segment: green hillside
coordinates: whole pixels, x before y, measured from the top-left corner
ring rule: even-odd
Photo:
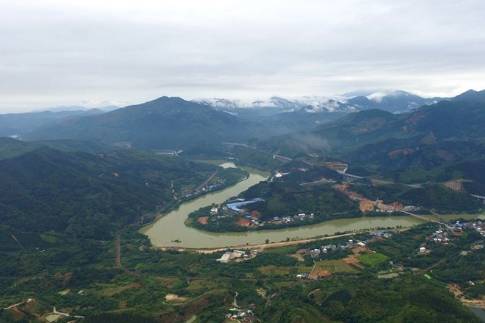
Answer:
[[[166,158],[130,151],[113,151],[105,153],[91,154],[83,152],[69,152],[56,150],[48,147],[41,147],[14,157],[0,160],[0,217],[2,225],[12,227],[15,231],[40,232],[50,231],[63,232],[82,237],[107,237],[118,227],[137,222],[144,213],[168,207],[206,180],[218,168],[215,166],[191,162],[176,158]],[[225,177],[230,170],[219,171],[219,176]],[[228,177],[232,182],[239,177]]]
[[[45,127],[32,133],[28,138],[37,140],[50,139],[72,139],[93,140],[115,145],[142,148],[175,149],[182,149],[198,147],[202,145],[218,144],[224,141],[239,140],[248,138],[251,132],[248,128],[250,123],[225,112],[217,111],[207,106],[191,102],[178,98],[161,97],[155,100],[141,104],[119,109],[104,114],[67,120],[55,127]]]

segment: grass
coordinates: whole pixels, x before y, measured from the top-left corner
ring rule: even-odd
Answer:
[[[136,283],[130,283],[130,284],[119,286],[115,284],[101,284],[97,287],[102,287],[99,291],[100,295],[104,296],[105,297],[112,297],[125,291],[134,288],[141,288],[141,285]]]
[[[332,273],[353,273],[358,271],[353,267],[347,264],[342,260],[323,260],[317,262],[316,265],[317,266],[322,269],[326,270]]]
[[[385,263],[389,259],[386,255],[379,253],[375,252],[377,253],[371,253],[363,254],[359,256],[359,261],[364,265],[368,267],[376,267],[383,263]]]

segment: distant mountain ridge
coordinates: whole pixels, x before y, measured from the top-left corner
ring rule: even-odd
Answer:
[[[460,103],[460,106],[483,101],[483,92],[469,91],[454,98],[439,101],[439,99],[425,99],[403,91],[373,93],[345,99],[345,103],[331,99],[325,99],[314,97],[293,101],[282,98],[272,98],[269,102],[263,101],[256,102],[257,108],[235,108],[236,104],[226,100],[219,100],[215,103],[187,101],[177,97],[163,97],[147,102],[118,109],[108,112],[85,116],[84,115],[61,119],[60,121],[37,128],[23,136],[28,140],[87,140],[122,147],[134,147],[144,149],[211,150],[225,142],[246,142],[252,139],[261,139],[303,131],[312,131],[317,128],[313,136],[319,136],[318,132],[325,128],[327,123],[343,117],[342,120],[327,126],[340,128],[337,134],[346,129],[355,129],[359,125],[358,118],[366,119],[368,130],[382,123],[382,127],[389,127],[388,132],[402,131],[403,124],[392,125],[410,115],[416,118],[426,115],[429,107]],[[422,127],[438,126],[436,121],[443,119],[440,114],[449,115],[449,109],[443,109],[433,115],[433,123]],[[375,134],[371,131],[366,134],[361,133],[351,140],[362,141],[368,135],[370,140]],[[418,127],[423,123],[415,120],[406,125],[408,130],[414,127]],[[456,123],[462,120],[460,115],[450,117]],[[388,134],[386,128],[381,128],[384,137]],[[341,133],[339,141],[346,137],[346,133]],[[434,129],[435,136],[443,129]],[[476,122],[475,115],[470,122]],[[401,112],[409,108],[411,112]],[[373,119],[365,116],[378,116]]]
[[[42,127],[51,126],[59,122],[72,118],[100,114],[104,111],[97,109],[82,109],[80,106],[75,109],[71,109],[65,110],[61,109],[53,111],[48,110],[44,111],[21,113],[16,113],[0,114],[0,136],[5,136],[20,137]]]
[[[221,98],[217,98],[194,100],[196,102],[213,107],[220,110],[228,110],[273,108],[281,110],[283,112],[293,112],[297,111],[313,113],[327,112],[332,113],[334,112],[347,113],[371,109],[378,109],[395,113],[407,112],[423,106],[435,103],[444,99],[440,98],[424,98],[414,94],[404,91],[398,90],[396,91],[379,91],[366,93],[366,95],[358,95],[350,93],[346,95],[333,97],[307,96],[296,98],[286,98],[274,96],[268,99],[248,100],[233,100]]]
[[[35,131],[27,137],[31,140],[54,140],[58,139],[91,140],[123,146],[156,149],[183,149],[189,147],[197,147],[219,143],[226,141],[246,139],[248,135],[253,132],[248,129],[251,125],[246,121],[223,111],[218,111],[210,107],[175,97],[163,97],[144,103],[126,107],[98,115],[70,119],[58,124],[54,127],[44,127]]]
[[[265,142],[266,147],[272,146],[275,151],[295,157],[301,153],[314,154],[324,157],[339,158],[351,164],[351,171],[356,168],[374,169],[378,173],[387,172],[396,176],[402,176],[409,171],[416,179],[418,173],[420,180],[426,180],[426,176],[437,176],[439,167],[447,167],[454,170],[457,165],[472,161],[485,161],[485,91],[469,91],[456,97],[406,113],[396,114],[380,110],[367,110],[349,114],[337,120],[320,126],[309,132],[290,135]],[[459,171],[438,173],[445,179],[467,172],[461,165]],[[433,174],[426,174],[427,170],[435,170]]]
[[[424,98],[408,92],[402,91],[393,91],[389,92],[375,92],[365,96],[358,96],[351,98],[346,103],[353,106],[358,110],[363,111],[361,110],[378,109],[394,113],[402,113],[411,111],[420,108],[420,107],[436,103],[445,99],[439,98]]]
[[[213,107],[220,110],[254,109],[274,108],[280,110],[280,112],[295,112],[300,111],[313,113],[324,112],[349,112],[356,111],[356,109],[335,98],[330,98],[315,96],[308,96],[290,99],[274,96],[267,99],[249,100],[250,101],[238,100],[233,100],[221,98],[217,98],[194,100],[196,102]]]
[[[454,98],[436,103],[407,113],[397,114],[375,109],[367,110],[348,115],[332,123],[320,126],[314,132],[328,139],[333,138],[341,142],[337,145],[342,147],[342,141],[348,140],[343,146],[347,147],[354,144],[361,145],[367,142],[375,142],[381,139],[394,138],[410,138],[421,135],[433,134],[434,140],[464,140],[485,138],[485,91],[479,92],[472,91],[463,93]]]
[[[466,102],[485,103],[485,90],[477,91],[473,90],[469,90],[457,96],[452,99],[453,101]]]

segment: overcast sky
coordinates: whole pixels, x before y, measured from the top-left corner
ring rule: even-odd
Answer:
[[[188,98],[217,97],[240,98],[313,95],[326,96],[362,89],[402,89],[426,95],[453,95],[470,88],[485,89],[485,0],[331,0],[174,0],[81,0],[77,1],[53,0],[0,0],[0,112],[29,110],[33,108],[63,105],[87,105],[124,104],[140,102],[164,95]]]

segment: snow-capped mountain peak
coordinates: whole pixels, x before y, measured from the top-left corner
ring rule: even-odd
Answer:
[[[275,96],[266,99],[246,100],[233,100],[217,98],[194,100],[199,103],[209,105],[217,109],[222,109],[229,110],[249,108],[275,108],[280,109],[284,112],[302,111],[311,113],[330,112],[349,112],[357,110],[354,107],[347,105],[343,99],[337,98],[331,98],[316,96],[307,96],[292,98],[286,98]]]
[[[196,102],[211,106],[220,110],[231,111],[239,109],[258,109],[269,108],[278,109],[282,112],[298,112],[296,111],[311,113],[334,113],[336,112],[345,113],[371,109],[379,109],[395,113],[400,113],[410,111],[419,107],[437,102],[440,98],[424,98],[408,92],[400,90],[379,90],[375,91],[365,91],[355,92],[333,97],[313,96],[292,97],[288,98],[275,96],[267,98],[248,100],[215,98],[195,100]]]

